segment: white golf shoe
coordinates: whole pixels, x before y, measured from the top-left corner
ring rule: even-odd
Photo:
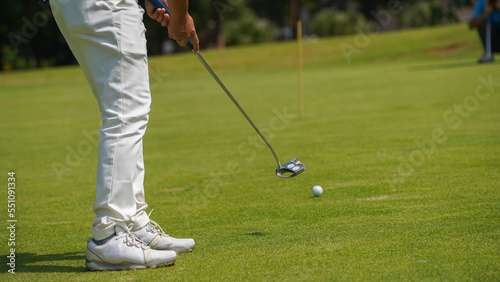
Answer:
[[[91,237],[88,241],[86,256],[86,266],[88,270],[95,271],[108,271],[127,270],[151,268],[156,268],[175,264],[176,258],[176,252],[163,250],[154,250],[149,247],[132,233],[116,225],[115,230],[117,234],[102,241],[96,242]]]
[[[148,224],[142,228],[131,232],[138,237],[147,245],[152,249],[161,250],[170,250],[179,253],[191,252],[195,246],[195,241],[192,239],[180,239],[174,238],[164,233],[161,227],[154,221],[150,220]]]

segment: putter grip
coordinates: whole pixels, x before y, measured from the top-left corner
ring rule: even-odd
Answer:
[[[170,12],[168,8],[159,0],[147,0],[149,3],[153,5],[156,9],[160,9],[161,8],[165,9],[165,13],[170,15]],[[191,40],[189,40],[187,44],[187,47],[191,50],[193,50],[193,44]]]

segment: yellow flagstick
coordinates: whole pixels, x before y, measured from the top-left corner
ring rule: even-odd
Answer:
[[[298,54],[298,83],[299,105],[299,119],[302,120],[303,118],[304,113],[303,104],[303,76],[302,72],[303,66],[302,45],[302,25],[301,20],[297,20],[297,32]]]

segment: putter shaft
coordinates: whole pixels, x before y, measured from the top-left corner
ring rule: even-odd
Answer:
[[[281,166],[280,162],[276,153],[270,144],[261,132],[246,113],[232,95],[215,73],[201,55],[199,52],[196,56],[217,82],[227,95],[233,102],[259,135],[266,144],[271,151],[278,165],[279,169]],[[168,7],[159,0],[146,0],[149,2],[157,9],[165,9],[165,14],[170,14]],[[188,48],[193,51],[193,44],[191,40],[187,44]]]
[[[278,167],[281,167],[281,165],[278,157],[272,146],[246,113],[233,96],[218,77],[208,64],[204,59],[200,53],[194,55],[196,55],[196,56],[202,64],[212,76],[223,90],[226,94],[237,107],[251,125],[268,147],[274,156],[275,159],[278,165]]]
[[[280,177],[285,178],[289,178],[297,175],[302,172],[306,169],[305,165],[295,158],[290,161],[285,163],[286,167],[282,166],[276,153],[271,145],[262,133],[246,113],[222,82],[204,59],[200,53],[196,54],[196,56],[205,68],[209,72],[226,94],[236,106],[244,116],[261,138],[267,146],[272,153],[277,163],[278,167],[276,170],[276,174]],[[146,0],[149,2],[157,9],[165,9],[165,14],[170,14],[168,7],[159,0]],[[190,39],[187,44],[188,48],[193,51],[194,47],[192,42]],[[293,173],[289,176],[282,175],[287,172]]]

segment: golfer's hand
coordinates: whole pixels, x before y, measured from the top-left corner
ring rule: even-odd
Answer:
[[[191,40],[193,44],[193,50],[195,54],[199,53],[199,40],[195,28],[194,22],[192,18],[189,14],[184,15],[173,15],[170,19],[168,25],[168,29],[169,37],[177,41],[178,44],[182,46],[186,46],[189,40]]]
[[[169,15],[165,13],[165,9],[161,8],[162,9],[156,9],[146,0],[145,3],[146,12],[150,18],[157,21],[164,27],[168,26],[169,20],[170,19]],[[165,5],[168,9],[168,4],[166,0],[161,0]]]

